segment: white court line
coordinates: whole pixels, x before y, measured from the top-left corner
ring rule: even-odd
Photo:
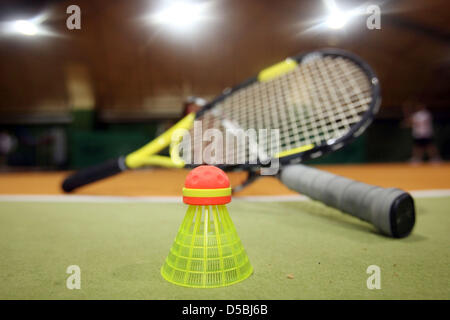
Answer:
[[[450,189],[433,189],[429,190],[420,190],[412,191],[411,193],[413,197],[418,198],[430,198],[443,197],[450,196]]]
[[[100,196],[78,195],[0,195],[0,202],[67,202],[120,203],[182,203],[182,196]],[[237,196],[232,199],[235,201],[268,202],[282,202],[305,201],[310,199],[308,197],[301,195],[288,195],[266,196],[263,195],[259,196]],[[434,189],[432,190],[418,190],[410,192],[414,198],[433,198],[450,196],[450,189]]]

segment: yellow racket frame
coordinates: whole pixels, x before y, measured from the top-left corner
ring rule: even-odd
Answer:
[[[179,157],[178,150],[178,143],[172,143],[172,137],[176,130],[181,129],[189,130],[192,126],[195,118],[195,113],[190,113],[161,135],[146,145],[126,156],[125,161],[126,166],[132,169],[144,166],[158,166],[170,168],[181,168],[185,166],[184,161]],[[170,151],[170,157],[158,155],[156,154],[168,146],[171,146]]]

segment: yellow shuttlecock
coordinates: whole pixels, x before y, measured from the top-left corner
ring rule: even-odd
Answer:
[[[228,178],[222,170],[213,166],[199,166],[190,172],[186,180],[183,190],[183,200],[189,207],[167,258],[161,269],[161,273],[164,279],[175,284],[189,287],[208,288],[227,286],[243,280],[250,276],[253,270],[248,258],[225,205],[231,201],[231,190]]]

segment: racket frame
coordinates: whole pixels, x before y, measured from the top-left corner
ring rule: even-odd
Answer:
[[[196,115],[196,119],[213,108],[217,104],[236,92],[257,82],[269,81],[290,71],[307,59],[316,56],[344,57],[355,63],[366,75],[371,86],[371,101],[367,110],[362,116],[361,120],[357,123],[344,135],[331,143],[323,143],[319,145],[308,144],[299,148],[286,151],[280,153],[279,160],[281,165],[294,164],[319,157],[327,153],[335,151],[352,142],[356,138],[362,134],[371,123],[373,119],[378,112],[381,104],[381,89],[378,78],[372,68],[363,60],[355,54],[339,49],[329,48],[325,49],[304,53],[288,58],[283,61],[262,70],[257,75],[250,78],[235,87],[225,89],[222,94],[218,96],[204,106]],[[247,169],[254,166],[260,167],[265,165],[258,162],[257,164],[243,164],[231,166],[233,170],[240,168]],[[220,166],[222,168],[226,170],[227,166]]]
[[[195,120],[200,118],[229,96],[257,82],[263,82],[270,81],[296,68],[299,64],[315,57],[342,57],[355,63],[364,73],[370,83],[371,95],[371,100],[367,110],[363,114],[360,121],[352,126],[349,131],[331,143],[327,141],[319,145],[308,144],[278,153],[274,158],[278,158],[280,165],[285,165],[299,163],[334,151],[353,141],[358,136],[369,126],[379,108],[381,101],[381,91],[378,79],[374,72],[369,65],[356,55],[339,49],[325,49],[296,55],[262,70],[255,76],[250,78],[236,86],[226,89],[196,113],[189,114],[164,133],[139,149],[125,156],[120,157],[112,161],[108,161],[104,166],[100,165],[93,168],[83,169],[78,176],[77,172],[63,182],[63,189],[67,192],[84,185],[128,169],[134,169],[146,166],[156,166],[170,168],[192,168],[199,164],[185,164],[178,152],[178,144],[182,140],[172,141],[173,134],[179,129],[189,130],[193,125]],[[259,159],[255,164],[244,163],[231,165],[227,164],[216,165],[226,171],[249,170],[255,170],[262,167],[270,166],[271,162],[260,163]],[[159,152],[170,146],[170,157],[158,155]],[[96,179],[90,179],[89,175],[96,176]]]

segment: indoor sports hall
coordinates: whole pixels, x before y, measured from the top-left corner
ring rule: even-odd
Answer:
[[[355,300],[450,299],[450,33],[448,1],[257,0],[158,0],[118,1],[8,0],[0,2],[0,300],[56,299],[237,300]]]

